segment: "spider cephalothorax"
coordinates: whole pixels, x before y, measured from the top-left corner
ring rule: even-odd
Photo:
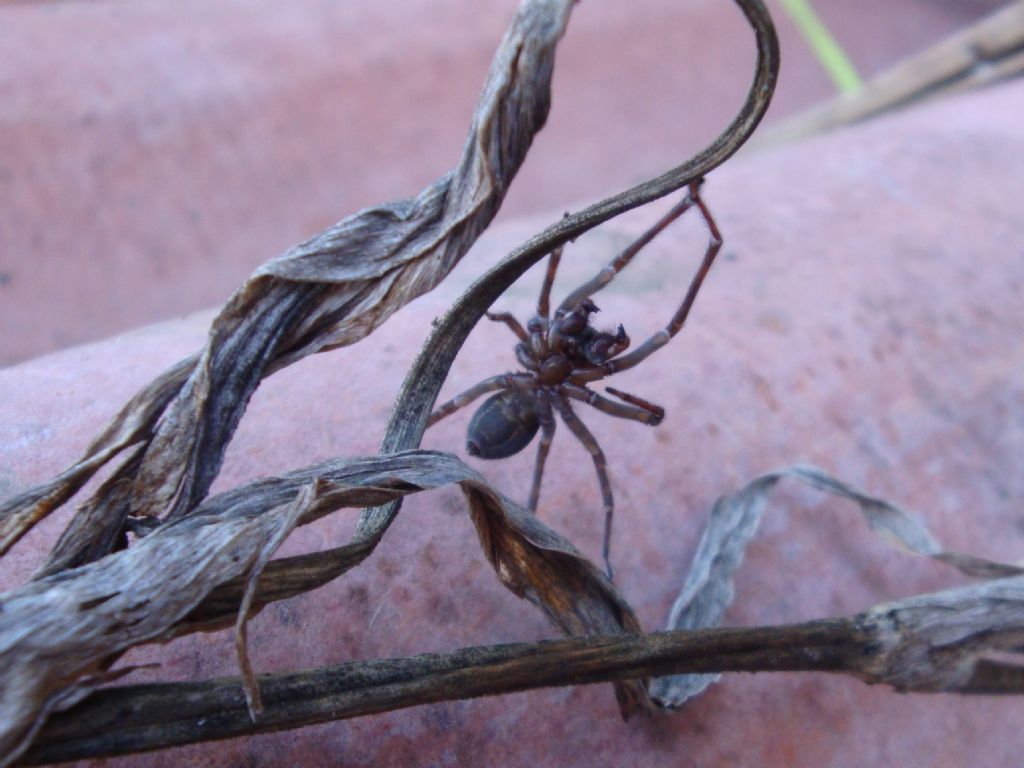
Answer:
[[[581,401],[609,415],[635,420],[656,427],[664,417],[664,409],[636,396],[606,386],[606,391],[614,400],[590,389],[588,384],[639,364],[681,330],[699,289],[722,243],[718,229],[699,193],[700,183],[692,184],[685,198],[589,281],[572,291],[551,314],[550,294],[563,249],[551,253],[535,316],[523,327],[511,313],[487,314],[488,319],[506,324],[519,339],[515,356],[525,371],[498,375],[483,381],[437,408],[429,420],[431,425],[488,392],[499,391],[483,403],[471,419],[467,436],[466,452],[484,459],[505,458],[521,451],[540,430],[541,434],[528,505],[535,512],[544,468],[555,429],[555,412],[592,456],[601,489],[605,513],[603,554],[607,573],[611,577],[609,557],[611,526],[614,503],[604,455],[592,434],[575,413],[570,400]],[[631,343],[621,324],[615,331],[599,331],[591,325],[591,318],[599,309],[589,297],[604,287],[660,232],[692,206],[698,206],[710,231],[710,240],[702,262],[679,309],[666,326],[628,354],[623,354]]]
[[[506,322],[521,339],[515,350],[517,359],[529,373],[529,380],[513,377],[514,388],[505,390],[487,400],[473,416],[468,429],[466,448],[469,454],[487,459],[505,458],[518,452],[528,444],[541,426],[542,415],[547,409],[537,401],[537,394],[543,390],[562,390],[571,396],[578,394],[579,386],[572,381],[574,375],[602,364],[628,347],[629,339],[621,324],[615,333],[598,331],[590,325],[590,316],[600,310],[588,297],[570,310],[557,312],[552,320],[539,313],[527,323],[525,335],[511,316],[489,315],[492,319]],[[652,410],[648,423],[656,424],[660,422],[664,412]]]

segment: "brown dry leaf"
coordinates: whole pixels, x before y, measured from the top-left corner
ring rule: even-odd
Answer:
[[[564,633],[571,636],[638,633],[643,631],[631,608],[611,581],[565,539],[543,524],[529,511],[489,488],[462,484],[486,555],[505,585],[518,595],[538,605]],[[624,719],[638,712],[654,710],[644,683],[636,681],[614,683],[620,711]]]
[[[103,672],[107,659],[136,644],[153,639],[188,612],[200,598],[220,582],[247,571],[266,542],[272,538],[288,508],[283,507],[254,518],[232,517],[215,526],[208,517],[186,525],[170,526],[128,549],[76,569],[41,579],[5,593],[0,609],[0,655],[5,661],[0,673],[0,754],[11,759],[42,712],[46,712],[84,677]]]
[[[891,503],[869,495],[813,466],[793,466],[760,476],[735,493],[718,499],[714,505],[684,585],[671,610],[666,629],[701,629],[716,626],[734,597],[733,577],[742,562],[745,550],[755,534],[765,509],[768,495],[780,480],[790,476],[822,491],[855,501],[872,530],[890,545],[917,555],[930,557],[953,566],[966,575],[988,579],[1021,576],[1024,568],[988,560],[965,554],[945,551],[924,525]],[[651,686],[652,697],[663,707],[676,708],[717,681],[719,675],[681,675],[657,679]],[[978,606],[988,601],[986,584],[978,588],[957,591],[955,599],[960,601],[961,617],[945,618],[963,629]]]

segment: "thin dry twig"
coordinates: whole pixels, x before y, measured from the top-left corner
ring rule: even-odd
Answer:
[[[1019,649],[1024,634],[1024,578],[1016,577],[881,605],[856,616],[780,626],[737,629],[680,630],[648,634],[593,637],[461,649],[456,652],[345,664],[296,674],[263,676],[260,683],[265,704],[258,720],[250,720],[241,680],[138,685],[102,690],[74,708],[51,719],[21,764],[36,764],[138,752],[215,739],[256,734],[438,702],[542,688],[667,675],[697,676],[722,672],[812,671],[848,674],[872,684],[885,683],[903,691],[987,694],[1024,694],[1024,667],[984,659],[985,652],[1009,647]]]
[[[542,605],[568,633],[601,634],[581,641],[463,649],[455,653],[361,663],[261,679],[263,705],[256,716],[250,680],[132,686],[107,691],[81,703],[45,727],[31,762],[108,755],[280,729],[437,701],[559,685],[615,680],[626,694],[637,692],[635,678],[671,674],[654,682],[653,695],[661,706],[676,707],[695,692],[691,684],[723,671],[832,671],[917,692],[1024,693],[1023,668],[990,657],[996,653],[1019,652],[1024,643],[1024,568],[945,552],[926,529],[901,510],[810,467],[800,467],[769,473],[716,503],[671,624],[689,628],[643,636],[627,605],[591,563],[527,512],[495,493],[475,472],[448,454],[414,451],[400,455],[331,462],[214,497],[195,515],[148,537],[132,549],[64,575],[27,585],[33,591],[45,586],[61,596],[49,610],[56,625],[66,620],[61,608],[72,600],[120,618],[121,626],[98,620],[92,654],[99,660],[108,639],[116,648],[123,632],[154,634],[154,622],[174,630],[174,618],[125,608],[139,580],[158,578],[173,550],[161,539],[201,531],[213,568],[248,572],[278,543],[283,529],[316,519],[341,505],[359,505],[457,481],[462,486],[494,567],[512,589]],[[881,605],[855,617],[792,626],[708,631],[732,598],[731,580],[761,516],[767,494],[784,477],[793,477],[857,502],[870,526],[893,546],[936,559],[991,582]],[[44,643],[52,636],[40,615],[48,606],[29,593],[9,603],[16,624],[30,611]],[[94,570],[114,568],[125,583],[125,594],[95,596]],[[237,545],[242,522],[260,526],[265,543],[245,556]],[[142,562],[156,564],[155,574],[140,574]]]
[[[235,646],[248,708],[251,718],[255,721],[258,714],[262,709],[262,705],[259,688],[248,652],[247,629],[253,599],[258,583],[258,577],[274,553],[300,522],[303,516],[308,516],[318,495],[324,492],[319,480],[315,480],[310,485],[300,489],[296,497],[283,517],[276,531],[271,534],[253,562],[250,572],[246,578],[246,583],[235,624]]]

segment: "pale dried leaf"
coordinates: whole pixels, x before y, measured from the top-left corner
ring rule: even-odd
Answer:
[[[36,523],[69,499],[103,466],[125,449],[149,438],[156,419],[184,383],[196,360],[194,356],[178,363],[141,390],[127,403],[98,437],[93,442],[79,460],[51,481],[6,500],[0,506],[0,555],[4,554]],[[73,532],[77,526],[92,528],[88,523],[83,524],[73,521],[64,537],[75,539]],[[66,545],[59,544],[55,556],[67,558]]]
[[[314,483],[301,489],[287,512],[280,517],[277,530],[271,532],[255,559],[248,575],[235,626],[235,645],[248,708],[251,718],[255,721],[258,714],[262,709],[258,683],[248,652],[247,626],[249,614],[259,577],[268,561],[299,523],[301,518],[307,514],[318,492],[317,483]]]
[[[926,692],[985,692],[977,679],[979,664],[994,658],[1004,669],[1020,669],[1024,650],[1024,575],[1001,578],[956,589],[908,598],[874,607],[859,617],[860,623],[878,639],[878,649],[873,655],[865,676],[873,682],[884,682],[899,689]],[[1008,654],[1011,664],[1003,661]]]
[[[128,404],[83,459],[52,482],[10,500],[0,507],[0,555],[42,518],[73,495],[102,466],[131,443],[149,442],[141,461],[118,468],[115,483],[131,482],[117,494],[133,515],[182,515],[201,501],[219,470],[224,452],[253,391],[264,377],[314,352],[359,341],[403,305],[440,283],[493,218],[535,135],[547,121],[555,48],[565,29],[574,0],[524,0],[494,58],[459,165],[412,199],[368,209],[349,217],[262,267],[235,293],[213,323],[205,351],[181,363],[141,392]],[[74,521],[44,573],[84,559],[98,547],[90,537],[95,527]],[[106,505],[92,505],[90,522]]]
[[[716,626],[734,597],[734,574],[742,562],[745,549],[755,534],[765,508],[768,494],[782,478],[793,477],[822,491],[855,501],[871,529],[890,545],[911,553],[932,558],[951,565],[967,575],[983,578],[1015,576],[1024,573],[1024,568],[959,553],[945,551],[924,525],[891,503],[869,495],[815,467],[794,466],[760,476],[735,493],[718,499],[714,505],[684,585],[671,610],[667,625],[667,629],[698,629]],[[681,675],[655,680],[651,687],[652,696],[662,707],[677,708],[718,680],[718,675]]]

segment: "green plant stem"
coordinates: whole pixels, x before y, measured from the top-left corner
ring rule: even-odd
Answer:
[[[821,65],[833,81],[839,91],[845,93],[859,90],[863,83],[855,68],[839,44],[814,10],[809,0],[782,0],[782,5],[799,30]]]

